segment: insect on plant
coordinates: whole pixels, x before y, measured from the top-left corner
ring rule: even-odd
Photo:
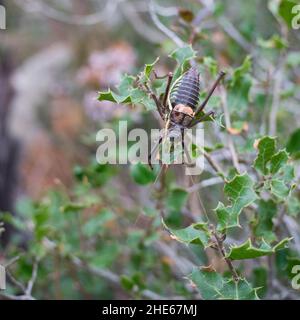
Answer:
[[[184,138],[185,130],[193,127],[197,124],[204,121],[210,117],[214,117],[214,113],[212,110],[206,113],[202,112],[222,78],[226,75],[222,70],[211,88],[203,102],[199,106],[200,84],[200,74],[195,66],[193,66],[174,82],[173,81],[173,73],[170,72],[167,76],[159,77],[154,71],[155,78],[158,79],[167,78],[167,82],[166,89],[161,99],[153,92],[147,84],[142,84],[143,89],[151,96],[154,101],[160,115],[165,124],[167,135],[170,139],[172,144],[174,144],[174,139],[181,136],[182,150],[185,151]],[[163,136],[161,135],[158,141],[151,151],[148,158],[148,164],[152,170],[152,159],[163,140]]]

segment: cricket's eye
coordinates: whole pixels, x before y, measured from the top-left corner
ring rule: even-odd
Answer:
[[[175,116],[177,117],[181,114],[179,112],[175,111]]]

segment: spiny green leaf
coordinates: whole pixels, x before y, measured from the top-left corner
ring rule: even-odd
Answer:
[[[153,171],[145,165],[140,163],[134,165],[132,165],[130,171],[132,177],[135,182],[141,185],[145,185],[154,182],[156,177]]]
[[[285,164],[281,169],[279,174],[277,174],[277,178],[278,177],[283,180],[283,181],[287,183],[292,181],[295,177],[295,171],[294,166],[290,164]]]
[[[207,226],[207,223],[202,222],[196,223],[193,224],[188,227],[181,229],[172,229],[167,226],[163,220],[162,222],[164,226],[170,233],[173,239],[186,244],[198,244],[204,247],[208,247],[211,234]]]
[[[251,239],[249,239],[245,242],[242,244],[238,246],[234,246],[230,248],[230,252],[226,256],[232,260],[238,260],[249,259],[258,258],[258,257],[271,255],[277,251],[285,248],[287,243],[292,239],[290,238],[286,238],[282,240],[279,243],[272,247],[263,240],[263,241],[260,247],[254,247],[252,244]]]
[[[249,95],[250,89],[252,85],[252,79],[248,74],[244,76],[235,81],[234,82],[228,89],[228,105],[230,109],[231,112],[237,112],[242,111],[247,109],[249,102]]]
[[[295,130],[291,135],[287,144],[287,151],[292,155],[297,158],[300,154],[300,128],[296,130]]]
[[[267,201],[261,200],[259,202],[257,213],[257,219],[256,224],[254,227],[254,233],[256,237],[259,237],[264,239],[269,242],[276,240],[276,236],[274,232],[273,231],[273,223],[272,219],[276,216],[277,210],[277,206],[275,202],[274,203],[271,199]]]
[[[176,60],[177,62],[177,67],[174,73],[173,79],[173,83],[178,80],[183,73],[188,69],[190,65],[189,61],[194,58],[196,57],[196,53],[192,47],[191,45],[180,48],[178,49],[177,49],[170,54],[170,57]]]
[[[173,188],[168,196],[167,201],[167,207],[171,210],[181,210],[186,201],[188,196],[188,192],[183,189],[179,188]]]
[[[284,200],[288,197],[290,192],[290,188],[285,185],[284,181],[277,179],[272,179],[271,184],[271,193],[277,197],[282,200]]]
[[[299,215],[300,211],[300,201],[294,196],[292,196],[288,198],[287,203],[288,210],[288,214],[294,217],[297,217]]]
[[[253,275],[253,285],[257,288],[259,288],[258,293],[259,298],[263,298],[266,294],[268,290],[268,271],[266,268],[262,267],[258,267],[254,269],[252,273]]]
[[[215,77],[217,74],[217,61],[211,57],[209,56],[207,56],[203,58],[203,63],[209,70],[211,74],[211,75]]]
[[[252,85],[252,78],[249,73],[252,65],[250,56],[247,56],[244,60],[241,66],[235,69],[233,73],[232,77],[229,83],[228,94],[228,103],[229,107],[232,112],[234,111],[238,112],[247,108],[249,101],[249,95],[250,89]]]
[[[201,269],[194,269],[192,273],[189,278],[197,287],[203,299],[208,300],[216,299],[239,300],[258,299],[257,293],[257,289],[252,288],[246,279],[240,279],[237,283],[232,279],[223,277],[223,276],[213,270],[209,270],[209,268],[205,268]]]
[[[100,92],[98,98],[99,101],[105,101],[105,100],[113,102],[120,104],[132,103],[131,95],[130,94],[133,88],[134,78],[134,77],[128,75],[124,75],[118,87],[117,88],[118,93],[113,92],[109,89],[108,91],[104,92]]]
[[[235,69],[233,73],[231,85],[234,86],[238,80],[239,80],[248,73],[251,69],[252,65],[251,58],[250,56],[246,56],[246,57],[243,62],[241,66]]]
[[[191,45],[186,46],[175,50],[169,56],[177,61],[179,65],[181,65],[186,61],[192,59],[196,57],[196,53]]]
[[[273,155],[270,161],[270,173],[273,174],[277,173],[286,163],[288,160],[288,153],[284,150],[280,150],[280,151]]]
[[[275,146],[275,138],[267,136],[260,139],[258,145],[258,153],[257,157],[254,162],[254,167],[263,174],[265,175],[269,173],[269,168],[268,170],[267,163],[270,161],[274,154],[276,149]]]
[[[217,299],[222,297],[222,295],[221,291],[224,285],[224,280],[222,276],[218,273],[213,271],[209,271],[204,269],[194,269],[192,273],[189,277],[189,278],[197,287],[197,288],[201,294],[202,298],[206,300]]]
[[[243,208],[247,207],[257,199],[257,196],[253,189],[254,184],[252,180],[246,172],[245,174],[241,175],[237,175],[230,181],[225,184],[224,191],[231,203],[229,206],[225,207],[223,203],[219,203],[217,208],[214,209],[217,215],[218,219],[218,230],[222,231],[228,228],[239,226],[239,216]]]
[[[149,78],[154,67],[159,60],[159,56],[153,63],[149,64],[147,64],[145,65],[143,73],[146,79],[150,79]]]
[[[99,92],[98,100],[101,101],[110,101],[116,103],[117,103],[117,101],[115,97],[114,96],[113,92],[109,89],[108,91],[103,92]]]
[[[137,87],[134,87],[134,83],[135,79],[133,76],[128,75],[124,75],[117,89],[118,93],[113,92],[109,89],[110,90],[104,92],[100,92],[98,98],[99,101],[109,101],[114,102],[120,104],[141,104],[145,106],[147,110],[151,110],[156,107],[154,102],[149,96],[146,92]],[[151,65],[147,65],[145,68],[147,75],[151,72]],[[146,77],[145,73],[142,77]]]

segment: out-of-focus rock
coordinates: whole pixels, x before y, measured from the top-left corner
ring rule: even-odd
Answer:
[[[15,72],[12,78],[12,84],[15,91],[15,95],[10,122],[10,129],[13,135],[20,139],[23,142],[31,141],[40,129],[40,124],[37,118],[38,114],[38,108],[42,107],[46,107],[47,98],[56,90],[60,81],[63,81],[66,68],[72,60],[72,53],[70,48],[63,44],[56,44],[32,56],[21,65]]]
[[[34,137],[31,144],[27,146],[23,153],[23,158],[21,170],[22,178],[22,188],[28,196],[34,199],[38,199],[44,195],[49,188],[56,186],[59,180],[65,187],[70,187],[72,183],[72,164],[73,156],[61,145],[57,144],[45,133],[40,133]]]

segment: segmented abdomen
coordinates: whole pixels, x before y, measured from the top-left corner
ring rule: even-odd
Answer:
[[[195,67],[192,67],[185,73],[172,90],[170,99],[173,105],[181,104],[189,106],[193,109],[196,109],[199,101],[200,86],[199,73]]]

